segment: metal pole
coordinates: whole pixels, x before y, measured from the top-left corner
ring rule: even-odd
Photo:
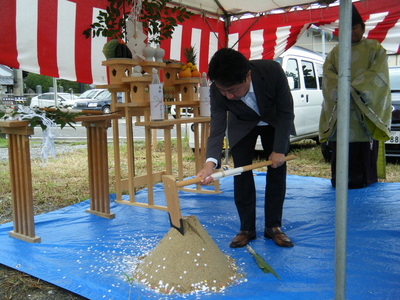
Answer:
[[[351,30],[352,4],[351,0],[340,0],[339,45],[338,88],[337,135],[337,159],[336,182],[336,219],[335,226],[336,230],[335,239],[335,300],[342,300],[346,299],[346,251],[347,229],[347,211],[348,189],[348,162],[349,140],[349,108],[350,100],[351,50]]]
[[[58,106],[58,96],[57,83],[57,79],[53,77],[53,84],[54,94],[55,108],[59,107]]]

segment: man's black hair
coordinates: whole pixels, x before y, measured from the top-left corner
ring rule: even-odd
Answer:
[[[245,81],[248,71],[250,70],[250,66],[249,62],[242,53],[239,52],[230,48],[222,48],[215,53],[211,59],[209,64],[208,71],[208,76],[211,81],[215,81],[220,85],[224,87],[228,87],[234,85],[239,84]]]

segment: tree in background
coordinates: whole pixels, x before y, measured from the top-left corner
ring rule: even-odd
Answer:
[[[42,88],[42,93],[49,92],[49,88],[53,87],[53,78],[51,77],[46,76],[33,73],[29,73],[26,77],[24,81],[27,89],[31,89],[36,92],[36,86],[40,85]],[[72,88],[73,93],[80,93],[88,89],[88,85],[84,84],[84,88],[82,91],[82,86],[79,82],[74,82],[62,79],[58,79],[57,82],[57,86],[59,87],[63,87],[63,91],[65,92],[69,92],[69,89]]]

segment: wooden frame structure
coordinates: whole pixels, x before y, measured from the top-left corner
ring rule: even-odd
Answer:
[[[114,63],[123,69],[117,60],[113,59],[102,64],[108,67],[109,77],[113,76],[113,81],[108,85],[97,86],[108,89],[112,94],[112,100],[111,109],[125,118],[126,124],[127,164],[127,178],[122,176],[118,120],[113,120],[113,135],[115,170],[116,178],[115,187],[117,203],[164,210],[168,210],[166,206],[155,203],[153,192],[153,185],[162,181],[162,175],[173,175],[172,148],[171,130],[176,130],[177,144],[177,178],[183,179],[183,156],[182,152],[183,146],[181,125],[187,123],[194,123],[195,147],[195,159],[196,171],[200,171],[205,158],[206,143],[209,130],[209,117],[199,117],[199,90],[200,78],[192,78],[178,79],[178,73],[181,68],[181,64],[169,64],[158,62],[142,62],[128,61],[125,70],[139,64],[144,72],[151,74],[154,67],[162,77],[164,89],[169,91],[169,96],[164,101],[165,105],[175,104],[177,108],[177,119],[166,119],[159,121],[151,121],[150,114],[149,84],[151,84],[151,75],[145,75],[141,77],[130,76],[128,72],[120,72],[121,77],[117,79],[112,72]],[[145,135],[146,159],[146,174],[142,175],[136,174],[134,145],[135,139],[133,132],[133,124],[144,127]],[[156,129],[163,129],[165,157],[165,171],[153,172],[153,163],[152,152],[154,148]],[[147,203],[136,201],[135,196],[136,188],[146,186],[148,193]],[[194,118],[181,118],[179,111],[183,107],[193,108]],[[123,91],[126,100],[122,103],[118,103],[116,94]],[[129,194],[129,200],[122,200],[124,190]],[[203,192],[199,184],[193,192]],[[215,182],[215,191],[219,191],[219,183]],[[123,58],[122,63],[127,61]]]
[[[34,134],[34,129],[28,126],[30,122],[26,121],[11,120],[13,121],[0,121],[0,128],[3,133],[7,134],[8,138],[8,144],[10,177],[12,189],[12,201],[14,229],[8,233],[10,236],[30,243],[37,243],[41,242],[41,238],[35,235],[34,216],[34,208],[29,140],[29,136]],[[75,122],[82,122],[82,125],[86,127],[88,139],[88,158],[90,197],[90,208],[87,212],[106,218],[115,218],[114,214],[110,213],[109,190],[107,136],[106,131],[110,124],[110,120],[120,117],[117,115],[94,115],[92,116],[82,116],[75,118]]]
[[[33,128],[28,127],[28,121],[1,121],[0,126],[2,133],[8,134],[8,145],[9,163],[11,184],[12,196],[12,202],[14,229],[8,233],[10,236],[30,243],[39,243],[42,239],[35,235],[34,216],[31,169],[30,153],[29,140],[29,136],[33,134]]]
[[[151,82],[151,76],[132,77],[132,68],[140,63],[127,59],[116,59],[102,63],[109,68],[110,84],[102,87],[109,89],[112,96],[111,108],[115,113],[107,115],[93,115],[76,117],[74,121],[79,122],[86,128],[88,145],[88,161],[90,193],[90,208],[86,212],[110,219],[116,216],[110,212],[108,163],[107,130],[112,125],[116,182],[115,189],[118,203],[133,205],[167,211],[167,206],[156,204],[154,200],[153,189],[154,184],[162,181],[162,175],[173,175],[171,131],[175,129],[177,138],[177,176],[178,180],[183,180],[183,145],[181,125],[187,123],[193,123],[195,139],[195,158],[196,172],[200,171],[205,158],[205,151],[209,128],[209,117],[200,117],[198,91],[200,78],[179,79],[177,75],[181,65],[155,62],[143,62],[143,69],[149,72],[153,67],[163,74],[165,87],[175,92],[164,105],[174,104],[179,108],[184,107],[193,108],[194,118],[181,118],[178,110],[176,119],[157,121],[150,120],[150,104],[148,86]],[[9,233],[11,237],[34,243],[40,242],[41,238],[35,235],[31,168],[29,142],[29,138],[34,132],[27,121],[0,121],[0,127],[2,132],[7,134],[9,139],[9,154],[12,191],[14,230]],[[135,169],[134,140],[133,125],[135,120],[135,126],[143,126],[145,130],[146,158],[146,174],[138,176]],[[164,133],[165,153],[165,170],[158,172],[153,172],[152,143],[152,136],[156,129],[162,129]],[[127,157],[128,176],[123,178],[121,170],[121,157],[118,121],[123,116],[126,121]],[[148,192],[147,204],[135,201],[135,188],[147,186]],[[219,181],[214,183],[215,191],[203,190],[199,184],[195,189],[186,190],[192,192],[208,193],[219,192]],[[118,103],[117,92],[123,92],[126,100],[122,103]],[[122,200],[122,193],[127,190],[129,195],[129,201]]]
[[[89,180],[90,196],[90,209],[85,211],[102,217],[112,219],[116,215],[110,212],[109,187],[108,159],[107,130],[111,125],[111,120],[120,117],[116,115],[99,115],[97,116],[87,116],[77,117],[75,121],[82,121],[82,126],[86,127],[87,135],[88,157]]]

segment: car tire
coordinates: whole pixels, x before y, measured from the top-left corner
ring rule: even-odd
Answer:
[[[321,151],[323,157],[325,161],[325,162],[330,163],[332,158],[332,152],[331,145],[330,145],[326,142],[322,142],[324,143],[320,143]]]
[[[104,108],[102,109],[104,114],[110,114],[111,112],[111,110],[109,106],[104,106],[106,107],[102,107]]]

